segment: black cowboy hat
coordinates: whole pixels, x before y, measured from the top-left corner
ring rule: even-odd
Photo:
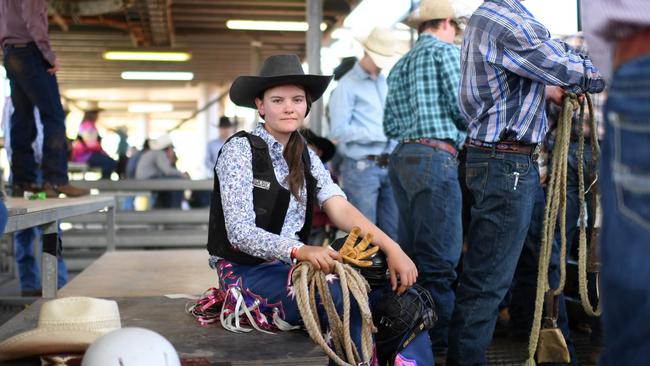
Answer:
[[[308,144],[315,145],[318,149],[322,151],[320,158],[323,163],[329,162],[336,152],[336,147],[329,139],[319,136],[310,129],[306,128],[300,131],[300,132]]]
[[[233,126],[233,125],[230,119],[226,116],[221,116],[223,117],[220,117],[218,125],[219,128],[229,128]]]
[[[303,86],[311,98],[312,102],[318,100],[327,88],[332,76],[305,74],[300,63],[298,56],[293,54],[285,55],[270,56],[264,62],[261,68],[258,76],[241,76],[235,79],[230,89],[229,95],[231,100],[237,105],[256,109],[255,98],[260,96],[266,90],[272,87],[281,85],[294,84]]]

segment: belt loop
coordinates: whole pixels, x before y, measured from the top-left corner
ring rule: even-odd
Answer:
[[[491,158],[495,158],[496,156],[496,152],[497,142],[496,142],[492,144],[491,149]]]

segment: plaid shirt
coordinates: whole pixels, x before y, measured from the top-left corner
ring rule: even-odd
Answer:
[[[457,147],[461,147],[465,137],[466,123],[458,108],[457,97],[460,75],[459,67],[460,56],[458,47],[442,41],[428,33],[422,33],[414,46],[393,68],[388,77],[388,92],[384,114],[384,131],[387,137],[401,141],[409,139],[426,138],[453,140]]]
[[[488,142],[503,140],[514,140],[530,143],[540,142],[546,133],[548,126],[545,111],[545,85],[557,85],[575,93],[603,91],[604,83],[598,71],[587,57],[571,49],[566,43],[551,39],[549,31],[530,14],[518,0],[486,0],[473,14],[466,29],[461,54],[461,81],[459,101],[461,110],[469,122],[469,134],[471,138]]]

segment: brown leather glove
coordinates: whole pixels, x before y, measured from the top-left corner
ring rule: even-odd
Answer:
[[[364,236],[362,240],[358,243],[356,242],[361,231],[360,228],[355,226],[352,229],[343,245],[339,251],[339,252],[343,258],[344,262],[360,267],[369,267],[372,265],[372,261],[367,259],[379,251],[379,247],[375,246],[368,248],[373,238],[372,234],[369,233]]]

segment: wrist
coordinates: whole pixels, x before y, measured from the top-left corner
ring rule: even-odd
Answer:
[[[292,264],[296,264],[298,260],[298,251],[301,247],[301,245],[297,246],[295,246],[290,249],[290,256],[289,254],[290,261]]]

